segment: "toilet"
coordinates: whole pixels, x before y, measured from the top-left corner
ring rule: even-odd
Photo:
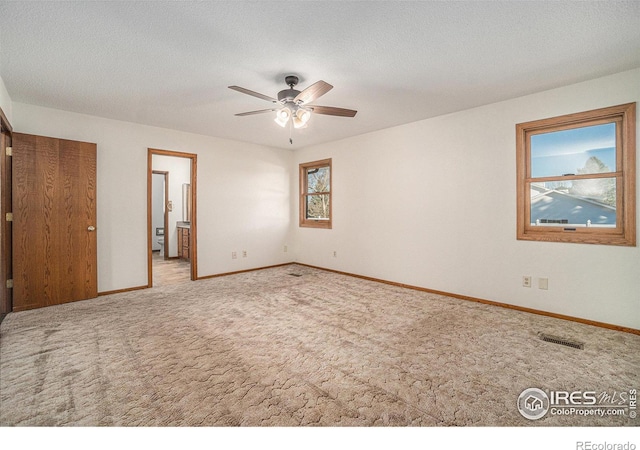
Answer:
[[[156,229],[156,242],[160,247],[160,255],[164,256],[164,242],[165,244],[164,237],[164,229],[163,227],[159,227],[157,228]]]
[[[157,238],[157,242],[160,246],[160,255],[164,255],[164,236],[160,236],[158,237]]]

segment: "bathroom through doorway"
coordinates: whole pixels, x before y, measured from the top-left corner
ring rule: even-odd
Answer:
[[[148,287],[179,283],[197,279],[197,258],[196,169],[196,154],[154,149],[148,149],[148,243]]]

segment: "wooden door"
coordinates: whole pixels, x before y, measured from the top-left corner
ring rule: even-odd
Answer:
[[[18,311],[97,297],[96,200],[96,144],[14,133],[13,138],[13,177],[12,192],[13,214],[13,310]]]
[[[11,277],[11,244],[12,222],[6,220],[6,215],[11,212],[11,157],[7,154],[6,150],[11,144],[11,129],[1,109],[0,110],[0,322],[4,314],[11,312],[12,299],[11,298],[11,290],[6,283]]]

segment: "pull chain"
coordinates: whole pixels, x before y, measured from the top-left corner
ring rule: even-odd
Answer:
[[[291,118],[290,117],[289,122],[290,134],[289,141],[291,145],[293,144],[292,137],[293,123],[293,119]]]

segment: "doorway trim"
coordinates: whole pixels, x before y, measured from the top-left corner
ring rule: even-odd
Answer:
[[[12,289],[7,286],[8,280],[12,278],[12,223],[5,220],[6,214],[12,212],[12,197],[11,193],[12,183],[12,168],[11,157],[6,152],[6,148],[12,145],[11,141],[13,130],[3,110],[0,108],[0,190],[0,216],[1,220],[0,225],[0,323],[5,315],[12,311],[13,306],[12,297]]]
[[[152,165],[153,155],[174,156],[172,157],[189,158],[191,161],[190,177],[192,197],[191,198],[191,220],[190,235],[191,239],[190,246],[190,279],[193,281],[198,279],[197,270],[197,154],[158,149],[148,148],[147,189],[147,242],[148,264],[148,288],[153,287],[152,256],[152,242],[153,236],[152,231],[152,178],[153,170]],[[165,253],[168,247],[165,244]]]
[[[164,171],[152,170],[152,174],[163,175],[164,179],[163,215],[163,225],[165,232],[168,230],[168,217],[167,204],[169,196],[169,171]],[[165,237],[164,254],[163,256],[165,260],[168,259],[169,255],[168,251],[169,247],[169,237],[166,233],[164,236]],[[153,243],[153,228],[152,226],[152,245]],[[153,182],[152,187],[153,189]]]

